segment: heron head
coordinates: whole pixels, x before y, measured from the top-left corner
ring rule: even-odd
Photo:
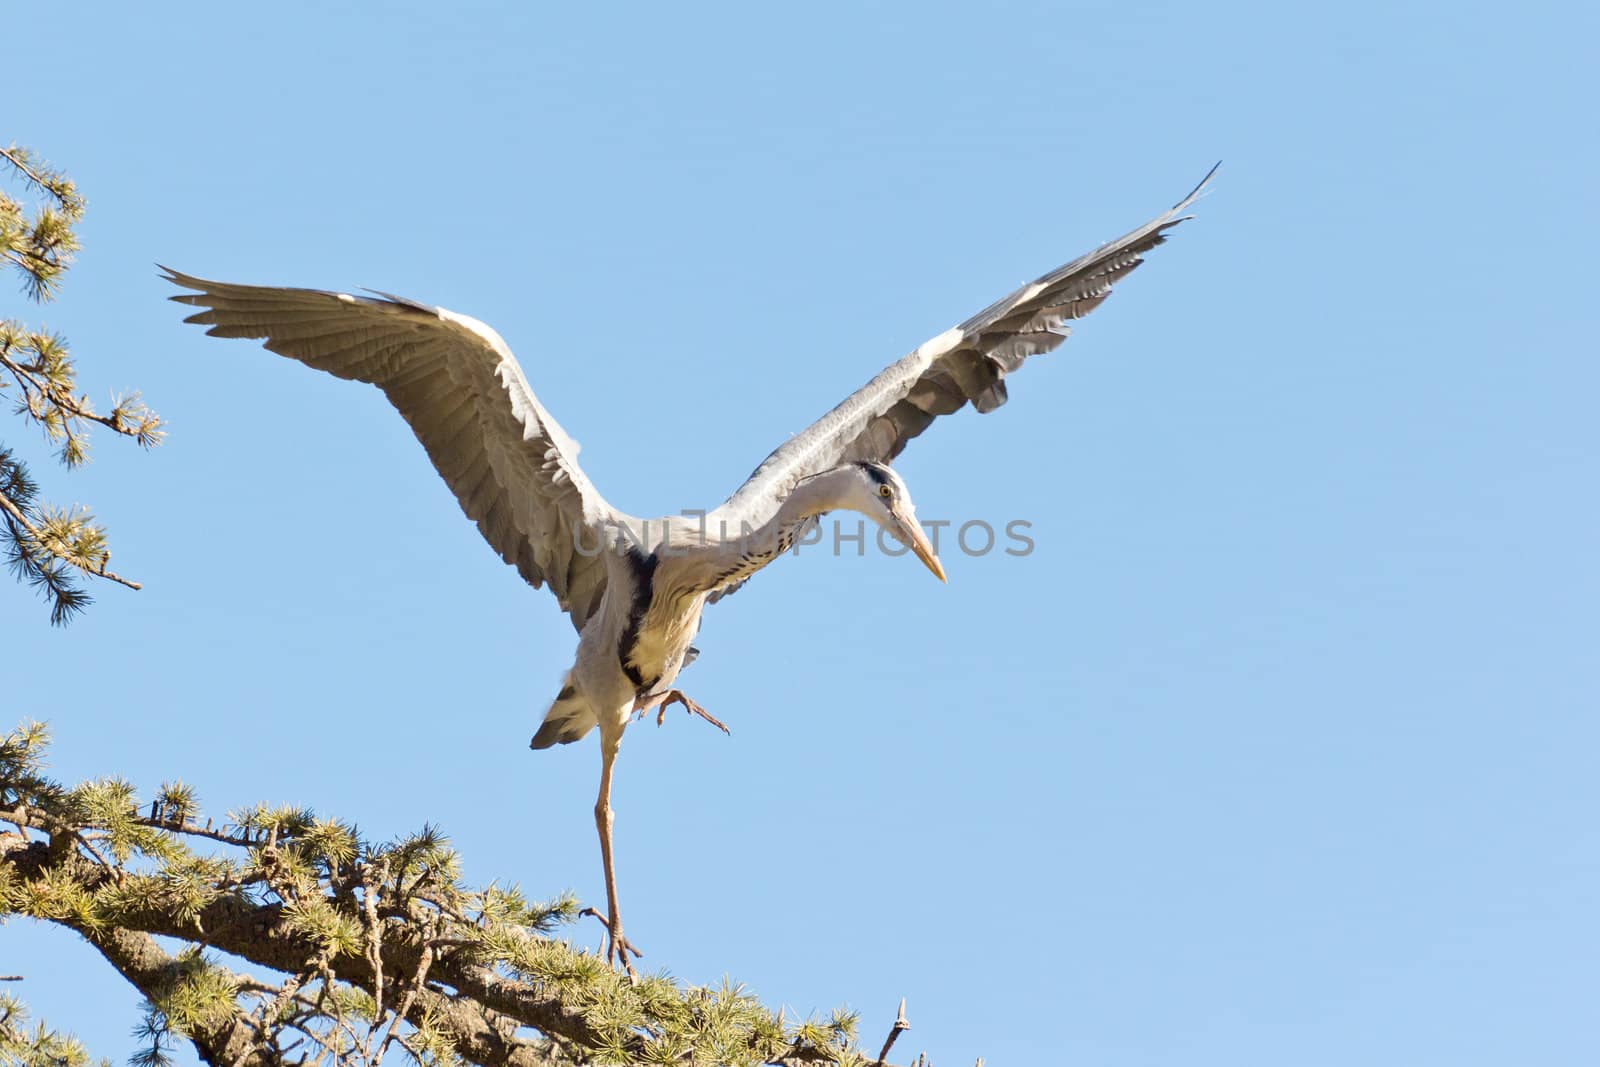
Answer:
[[[878,526],[912,551],[932,573],[942,581],[946,580],[945,572],[932,546],[919,524],[909,492],[899,475],[885,463],[861,462],[854,465],[858,505],[855,509],[873,520]]]

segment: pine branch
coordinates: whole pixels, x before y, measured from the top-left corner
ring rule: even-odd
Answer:
[[[663,975],[631,981],[598,956],[554,935],[578,916],[576,900],[529,903],[515,887],[470,888],[459,881],[459,859],[433,827],[387,845],[365,841],[351,826],[298,809],[258,807],[235,813],[222,825],[201,821],[192,789],[169,784],[143,814],[131,784],[109,779],[67,789],[41,775],[44,728],[31,724],[0,740],[0,820],[18,828],[0,836],[0,909],[62,926],[85,937],[150,1004],[151,1061],[166,1038],[187,1039],[206,1063],[255,1065],[336,1061],[378,1067],[389,1054],[424,1063],[463,1062],[521,1067],[586,1063],[698,1063],[865,1066],[851,1012],[789,1024],[736,986],[686,987]],[[905,1029],[903,1009],[890,1035]]]
[[[12,995],[0,993],[0,1063],[9,1067],[87,1067],[88,1053],[76,1039],[49,1029],[41,1021],[30,1030],[26,1028],[28,1014],[23,1004]],[[21,980],[15,976],[6,976],[1,981]],[[109,1061],[100,1060],[99,1067],[109,1067]]]
[[[77,388],[75,365],[61,336],[32,330],[11,319],[0,319],[0,393],[10,393],[17,416],[41,429],[65,467],[76,467],[89,459],[89,432],[96,426],[151,448],[165,436],[160,418],[143,404],[137,393],[115,398],[109,414],[101,414]],[[136,590],[140,585],[109,570],[104,531],[84,512],[53,512],[34,503],[35,491],[18,461],[0,448],[0,543],[4,543],[12,570],[51,601],[51,622],[61,625],[90,603],[90,597],[70,579],[74,573],[106,579]],[[27,206],[0,189],[0,264],[9,264],[21,276],[25,293],[36,302],[50,300],[78,248],[75,226],[82,219],[85,203],[72,182],[59,172],[38,162],[28,150],[13,144],[0,150],[0,170],[42,201]]]
[[[30,522],[26,514],[4,494],[0,492],[0,509],[26,532],[34,544],[54,556],[86,573],[118,583],[135,590],[143,589],[141,584],[121,576],[105,567],[103,561],[98,564],[79,560],[77,554],[51,547],[59,538],[51,538]]]
[[[62,210],[76,216],[81,214],[84,205],[81,197],[77,195],[72,183],[53,171],[35,169],[31,154],[13,143],[8,147],[0,150],[0,155],[18,171],[39,191],[51,196]]]

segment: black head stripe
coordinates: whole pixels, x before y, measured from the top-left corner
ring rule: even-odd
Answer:
[[[886,485],[890,484],[889,478],[885,469],[879,464],[868,462],[862,462],[858,464],[871,480],[878,485]]]

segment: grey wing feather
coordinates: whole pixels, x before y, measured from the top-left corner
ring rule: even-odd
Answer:
[[[504,341],[484,323],[446,310],[383,294],[370,297],[308,289],[247,286],[205,280],[164,268],[167,279],[190,291],[170,298],[201,309],[184,320],[208,326],[208,335],[260,339],[267,349],[337,376],[376,384],[411,426],[436,469],[490,545],[533,586],[548,585],[579,630],[598,606],[607,580],[600,554],[579,552],[577,543],[598,544],[595,528],[618,517],[576,464],[578,446],[540,404]]]
[[[1053,350],[1069,335],[1069,323],[1095,309],[1109,294],[1114,283],[1138,266],[1144,253],[1164,242],[1167,231],[1188,218],[1180,214],[1207,186],[1217,170],[1215,166],[1192,192],[1157,218],[1022,287],[926,343],[888,367],[818,421],[774,451],[709,519],[736,526],[741,521],[757,526],[769,517],[800,479],[853,460],[891,461],[938,416],[953,413],[970,402],[980,413],[992,411],[1006,402],[1006,377],[1030,357]]]

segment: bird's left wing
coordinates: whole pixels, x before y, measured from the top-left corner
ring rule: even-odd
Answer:
[[[602,526],[625,519],[603,499],[577,464],[578,447],[538,401],[508,347],[495,331],[473,318],[384,294],[371,297],[308,289],[248,286],[210,281],[163,268],[169,281],[191,291],[170,298],[201,309],[184,321],[209,326],[208,335],[260,339],[267,349],[337,376],[376,384],[410,425],[437,470],[490,545],[533,586],[548,585],[579,630],[598,606],[607,581],[601,552],[579,549],[599,545]]]
[[[970,402],[980,412],[991,412],[1007,400],[1005,378],[1029,357],[1052,350],[1068,336],[1071,321],[1092,311],[1108,296],[1114,283],[1138,266],[1144,253],[1163,242],[1167,231],[1187,218],[1180,213],[1192,204],[1216,173],[1215,167],[1190,194],[1157,218],[1024,286],[924,344],[884,370],[822,418],[775,450],[709,519],[737,530],[742,522],[757,527],[768,519],[799,480],[852,460],[891,461],[938,416],[955,412]]]

